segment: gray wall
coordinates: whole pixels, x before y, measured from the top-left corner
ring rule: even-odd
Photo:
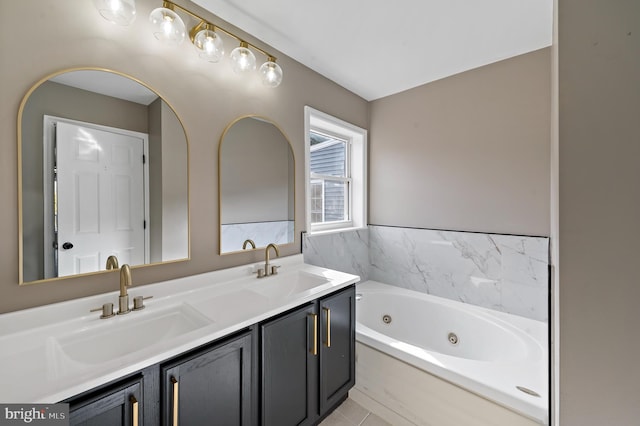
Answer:
[[[188,154],[184,147],[185,140],[182,126],[175,114],[166,103],[161,102],[162,151],[162,219],[163,223],[162,230],[162,261],[187,258],[189,256],[188,239],[189,226],[188,221],[188,175],[180,165],[186,165],[188,161]]]
[[[463,73],[395,95],[372,102],[370,119],[369,182],[370,224],[547,236],[549,229],[550,61],[550,49],[547,48]]]
[[[150,258],[151,262],[158,262],[162,260],[163,213],[162,204],[162,180],[163,166],[162,133],[162,107],[163,101],[159,98],[149,105],[149,172],[149,216],[150,222],[154,225],[150,229]]]
[[[174,112],[164,101],[158,99],[149,105],[149,198],[150,210],[149,214],[150,224],[150,259],[152,263],[157,262],[187,258],[189,254],[188,241],[188,175],[186,166],[188,162],[185,137],[182,126]]]
[[[213,65],[198,59],[189,43],[177,48],[164,47],[152,37],[146,16],[159,5],[155,0],[136,1],[138,18],[131,28],[119,27],[103,20],[91,2],[72,2],[73,13],[69,14],[70,3],[53,0],[23,0],[19,2],[0,2],[0,94],[0,191],[5,199],[0,208],[0,275],[0,312],[4,312],[116,290],[118,281],[117,273],[105,273],[89,276],[63,279],[49,283],[18,286],[18,219],[16,118],[20,102],[28,90],[43,77],[59,70],[82,66],[104,67],[120,71],[144,81],[157,91],[174,109],[185,126],[190,148],[190,261],[133,268],[133,286],[259,261],[264,255],[259,251],[217,256],[219,241],[217,154],[218,141],[226,126],[237,117],[252,114],[268,117],[279,124],[291,140],[296,160],[295,171],[297,182],[303,182],[304,166],[304,106],[308,105],[335,115],[364,128],[368,128],[368,105],[366,101],[278,52],[274,52],[285,73],[284,83],[275,90],[264,87],[258,79],[248,79],[234,74],[227,60]],[[281,255],[288,255],[300,252],[299,233],[304,222],[304,185],[296,185],[296,243],[282,248]],[[222,21],[187,1],[180,3],[215,22]],[[263,47],[267,47],[242,31],[236,33]],[[35,31],[23,31],[26,17]],[[42,43],[42,34],[47,34],[47,43]]]
[[[638,268],[640,231],[640,5],[637,0],[558,0],[559,106],[559,240],[558,280],[560,327],[560,425],[565,426],[603,425],[636,426],[640,418],[640,366],[640,344],[638,328],[640,323]]]
[[[289,164],[291,153],[289,142],[275,125],[253,118],[244,118],[236,123],[227,131],[221,144],[221,188],[220,195],[223,203],[222,216],[222,224],[230,224],[292,220],[294,216],[289,216],[289,176],[293,180],[294,174],[290,175]]]

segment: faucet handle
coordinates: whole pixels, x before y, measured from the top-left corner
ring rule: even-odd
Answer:
[[[265,269],[263,268],[258,268],[256,272],[257,274],[257,278],[262,278],[266,276]]]
[[[93,312],[102,311],[100,318],[101,319],[111,318],[112,317],[116,315],[113,311],[113,303],[105,303],[99,308],[91,309],[90,312]]]
[[[144,301],[143,303],[144,300],[152,298],[154,296],[145,296],[147,297],[139,296],[135,296],[133,300],[133,305],[134,305],[132,310],[137,311],[137,310],[141,310],[145,308]]]
[[[271,268],[271,275],[274,275],[278,273],[277,269],[280,268],[280,265],[272,265]]]

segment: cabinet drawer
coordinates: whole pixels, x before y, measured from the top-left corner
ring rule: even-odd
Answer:
[[[113,426],[143,426],[142,393],[142,377],[138,378],[126,381],[70,401],[70,425]]]

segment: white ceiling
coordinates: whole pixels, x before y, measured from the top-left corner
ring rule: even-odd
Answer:
[[[551,45],[552,35],[552,0],[326,0],[318,1],[296,0],[192,0],[197,4],[367,100],[374,100],[461,72]]]
[[[89,91],[126,100],[144,105],[148,105],[159,96],[149,89],[133,80],[128,78],[114,73],[95,70],[79,70],[64,73],[52,78],[51,81]]]

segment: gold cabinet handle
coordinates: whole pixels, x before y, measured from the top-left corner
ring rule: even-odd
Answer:
[[[326,315],[327,322],[326,333],[326,339],[325,343],[328,349],[329,348],[331,347],[331,324],[330,313],[330,309],[326,307],[322,309],[325,311]]]
[[[313,344],[311,352],[313,356],[317,355],[317,326],[318,326],[317,322],[318,316],[315,314],[308,314],[308,316],[313,318]]]
[[[137,399],[133,396],[130,397],[130,401],[132,404],[132,425],[134,426],[138,426],[139,422],[138,423],[139,411],[139,405]]]
[[[173,418],[173,426],[178,426],[178,408],[179,384],[175,377],[171,377],[171,381],[173,389],[172,401],[173,403],[173,414],[172,412]]]

